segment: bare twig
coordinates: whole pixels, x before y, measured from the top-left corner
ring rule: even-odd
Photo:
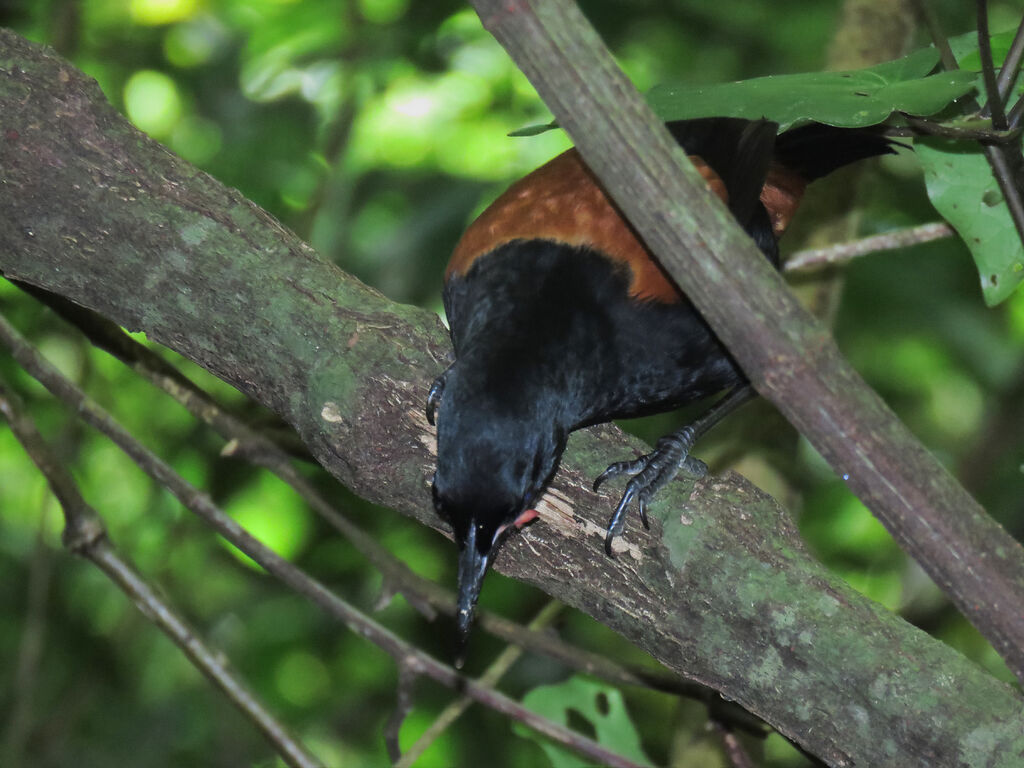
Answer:
[[[976,0],[977,34],[982,70],[987,96],[987,109],[991,115],[994,128],[1004,131],[1007,127],[1005,108],[998,84],[993,57],[989,32],[987,0]]]
[[[934,136],[956,140],[976,141],[988,144],[1011,144],[1019,141],[1021,133],[1019,129],[1013,128],[1000,131],[992,130],[990,121],[978,119],[963,125],[938,122],[910,115],[904,114],[910,135],[921,135]]]
[[[1024,96],[1021,96],[1009,111],[1007,116],[1008,124],[1012,130],[1020,127],[1021,117],[1024,112]]]
[[[940,54],[940,58],[944,68],[948,70],[956,70],[958,66],[948,40],[943,31],[937,15],[927,0],[913,0],[919,16],[926,26],[933,41]]]
[[[399,737],[401,727],[405,719],[414,707],[414,686],[419,677],[416,669],[411,665],[398,661],[398,679],[396,689],[396,702],[395,707],[385,723],[383,731],[386,749],[392,763],[399,761],[402,756]]]
[[[410,768],[438,737],[459,718],[473,701],[467,696],[463,695],[448,704],[445,708],[401,758],[394,762],[394,768]],[[522,655],[522,649],[515,646],[508,646],[502,652],[479,678],[479,682],[492,687],[496,685],[512,666]],[[553,600],[546,604],[528,625],[531,631],[540,631],[550,624],[564,607],[560,602]]]
[[[52,500],[48,495],[42,505],[34,551],[30,562],[27,584],[27,609],[14,674],[13,697],[0,751],[4,764],[12,768],[18,768],[23,764],[24,748],[30,732],[33,712],[34,693],[37,689],[36,675],[38,671],[46,630],[46,610],[52,564],[52,552],[43,537]]]
[[[1004,105],[1008,103],[1015,83],[1019,74],[1021,63],[1024,56],[1024,18],[1022,18],[1010,47],[1001,67],[997,83],[1001,101]]]
[[[110,542],[98,513],[84,501],[69,471],[59,461],[40,435],[17,396],[0,380],[0,411],[29,456],[44,475],[63,509],[65,518],[64,544],[69,550],[92,561],[127,595],[141,612],[172,640],[201,672],[224,692],[227,696],[258,728],[285,762],[294,768],[322,768],[322,764],[273,716],[229,666],[221,653],[210,649],[172,608],[166,604],[135,570],[117,554]]]
[[[728,760],[731,768],[756,768],[753,760],[735,733],[730,730],[720,722],[712,719],[711,726],[719,735],[722,741],[723,749]]]
[[[897,230],[817,249],[808,249],[795,252],[785,263],[783,268],[786,273],[809,271],[818,268],[843,264],[855,258],[877,252],[897,249],[950,237],[956,233],[946,222],[934,222],[901,230]]]
[[[400,662],[444,685],[461,690],[474,699],[590,759],[606,765],[636,768],[632,761],[608,750],[596,742],[536,714],[499,692],[462,676],[452,668],[439,662],[359,611],[260,542],[214,504],[210,498],[179,475],[165,462],[143,446],[109,414],[38,354],[4,318],[0,315],[0,343],[8,348],[17,362],[55,396],[71,407],[83,420],[106,435],[145,472],[171,492],[184,506],[202,519],[227,540],[292,589],[310,600],[329,615],[372,642]]]

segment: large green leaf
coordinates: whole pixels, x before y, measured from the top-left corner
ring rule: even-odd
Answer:
[[[993,306],[1008,298],[1024,280],[1024,249],[1002,194],[980,145],[974,142],[929,138],[914,141],[918,159],[924,171],[928,195],[935,208],[958,232],[969,249],[979,272],[980,283],[986,304]],[[976,78],[980,99],[984,103],[976,33],[970,33],[951,39],[950,45],[958,62]],[[993,36],[991,40],[994,61],[998,67],[1005,57],[1013,37],[1013,32]],[[1017,85],[1016,94],[1023,86]]]
[[[570,727],[573,717],[581,718],[592,726],[598,742],[607,748],[641,765],[651,765],[642,750],[639,737],[626,709],[620,692],[614,688],[580,677],[573,677],[563,683],[538,687],[529,692],[523,699],[524,706],[540,715]],[[516,726],[517,733],[523,737],[536,739],[555,768],[585,768],[590,764],[523,727]]]
[[[924,172],[929,198],[937,210],[957,231],[967,245],[978,268],[984,300],[990,306],[996,305],[1011,295],[1024,279],[1024,249],[989,165],[976,143],[930,138],[915,141],[915,148]]]
[[[672,120],[718,116],[741,117],[751,119],[767,118],[778,122],[783,130],[800,123],[815,121],[843,127],[862,127],[883,122],[894,112],[899,111],[918,116],[928,116],[939,112],[955,99],[968,93],[975,87],[976,73],[961,71],[928,75],[938,62],[938,52],[927,47],[901,59],[862,70],[771,76],[742,81],[703,86],[665,84],[656,86],[646,94],[647,101],[658,116],[667,121]],[[556,126],[552,124],[524,128],[512,135],[533,135]]]
[[[974,88],[975,73],[959,71],[928,75],[939,59],[935,49],[923,49],[902,59],[855,71],[811,73],[765,77],[705,87],[670,85],[655,86],[647,95],[648,102],[659,116],[666,120],[719,116],[730,116],[754,119],[766,117],[780,123],[782,131],[798,123],[814,121],[842,127],[861,127],[881,123],[896,111],[922,116],[935,114]]]

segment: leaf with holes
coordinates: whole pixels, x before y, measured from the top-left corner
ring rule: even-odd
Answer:
[[[958,232],[970,251],[978,269],[984,300],[991,307],[1009,297],[1024,280],[1024,249],[998,185],[981,147],[976,143],[929,138],[915,140],[916,153],[924,172],[929,198],[937,210]],[[981,69],[976,33],[969,33],[950,39],[950,45],[961,67],[976,72]],[[1000,66],[1008,51],[1014,36],[1012,31],[990,37],[994,63]],[[980,102],[985,103],[982,76],[976,73]],[[1018,83],[1014,92],[1019,95],[1024,84]]]
[[[915,140],[915,149],[924,171],[929,198],[937,210],[957,231],[968,247],[979,271],[981,286],[986,305],[993,306],[1008,298],[1024,279],[1024,249],[996,181],[979,145],[972,142],[961,142],[935,138]]]
[[[977,100],[981,105],[985,104],[987,97],[984,84],[984,78],[981,72],[981,60],[978,44],[978,37],[976,32],[970,32],[949,39],[951,49],[961,69],[975,73],[976,81]],[[1014,30],[990,36],[990,44],[994,63],[997,68],[1001,66],[1012,44],[1015,34]],[[1011,104],[1024,90],[1024,82],[1018,80],[1013,91],[1009,96],[1008,100]]]
[[[607,748],[640,765],[649,766],[650,762],[642,750],[639,737],[626,709],[620,692],[614,688],[579,677],[573,677],[563,683],[538,687],[529,692],[521,701],[527,708],[553,721],[577,730],[581,730]],[[536,740],[555,768],[583,768],[590,765],[573,754],[526,729],[517,725],[515,730],[519,735]]]

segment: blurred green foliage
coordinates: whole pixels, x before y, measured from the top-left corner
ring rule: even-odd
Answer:
[[[336,263],[396,299],[438,309],[440,273],[462,227],[510,181],[568,145],[559,131],[528,139],[507,139],[508,131],[551,118],[528,84],[462,2],[395,0],[8,0],[0,4],[0,22],[56,48],[99,81],[108,98],[147,133],[275,214]],[[0,659],[0,761],[6,766],[268,766],[277,764],[261,738],[98,571],[59,549],[60,516],[39,475],[5,428],[0,431]],[[384,766],[383,724],[393,708],[397,674],[388,656],[332,623],[237,556],[107,443],[72,418],[2,355],[0,369],[31,402],[33,416],[106,520],[113,540],[216,645],[328,765]],[[835,329],[842,346],[871,383],[998,519],[1020,538],[1024,531],[1021,487],[1024,462],[1024,293],[993,310],[985,309],[971,261],[960,244],[949,241],[863,259],[849,267]],[[273,479],[218,455],[219,439],[7,283],[0,283],[2,311],[57,364],[167,460],[275,548],[366,610],[375,605],[380,576]],[[698,450],[721,466],[737,463],[788,503],[814,551],[849,582],[1009,680],[1000,661],[806,443],[779,426],[768,409],[750,409],[767,427],[741,415]],[[640,88],[667,81],[698,85],[734,79],[820,69],[839,16],[840,0],[737,0],[727,3],[589,0],[582,5]],[[541,747],[516,735],[502,716],[474,708],[427,752],[420,765],[543,766]],[[351,516],[424,576],[454,583],[453,552],[444,539],[386,510],[372,508],[318,475],[315,480]],[[862,187],[864,234],[935,220],[912,157],[888,158]],[[658,765],[685,751],[670,729],[686,707],[658,693],[625,691],[625,702],[647,753]],[[387,625],[441,657],[450,656],[450,629],[426,621],[398,597],[377,614]],[[570,640],[620,658],[643,661],[638,651],[587,617],[569,614],[559,629]],[[539,593],[495,575],[482,602],[517,620],[527,620],[544,601]],[[504,686],[514,696],[568,675],[545,659],[524,658]],[[421,682],[415,711],[402,729],[403,743],[411,743],[452,695]],[[188,375],[243,417],[265,418],[235,392],[187,361],[174,360]],[[783,739],[772,736],[764,746],[767,765],[796,766],[806,763]],[[970,29],[972,4],[935,3],[951,33]],[[482,633],[475,637],[469,672],[480,670],[500,646]],[[1015,27],[1021,2],[992,3],[994,31]],[[663,417],[632,425],[652,439],[679,417]]]

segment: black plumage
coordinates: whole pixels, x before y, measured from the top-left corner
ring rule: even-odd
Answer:
[[[723,391],[746,392],[743,373],[697,311],[663,273],[576,154],[571,150],[516,184],[468,229],[450,263],[443,295],[457,361],[436,381],[428,399],[428,417],[438,423],[438,462],[433,485],[434,507],[452,527],[460,547],[458,627],[464,640],[484,574],[506,534],[533,516],[532,508],[556,470],[570,431],[590,424],[668,410]],[[777,126],[767,121],[718,118],[668,124],[671,132],[692,157],[713,192],[725,198],[734,216],[774,265],[778,265],[777,239],[796,207],[806,183],[854,160],[891,151],[889,142],[876,131],[851,131],[814,124],[776,136]],[[654,452],[639,461],[613,465],[599,481],[618,474],[635,475],[609,528],[609,538],[621,531],[628,502],[637,497],[642,519],[648,498],[674,475],[698,432],[721,418],[717,411],[694,428],[665,438]],[[746,398],[736,394],[730,404]]]

